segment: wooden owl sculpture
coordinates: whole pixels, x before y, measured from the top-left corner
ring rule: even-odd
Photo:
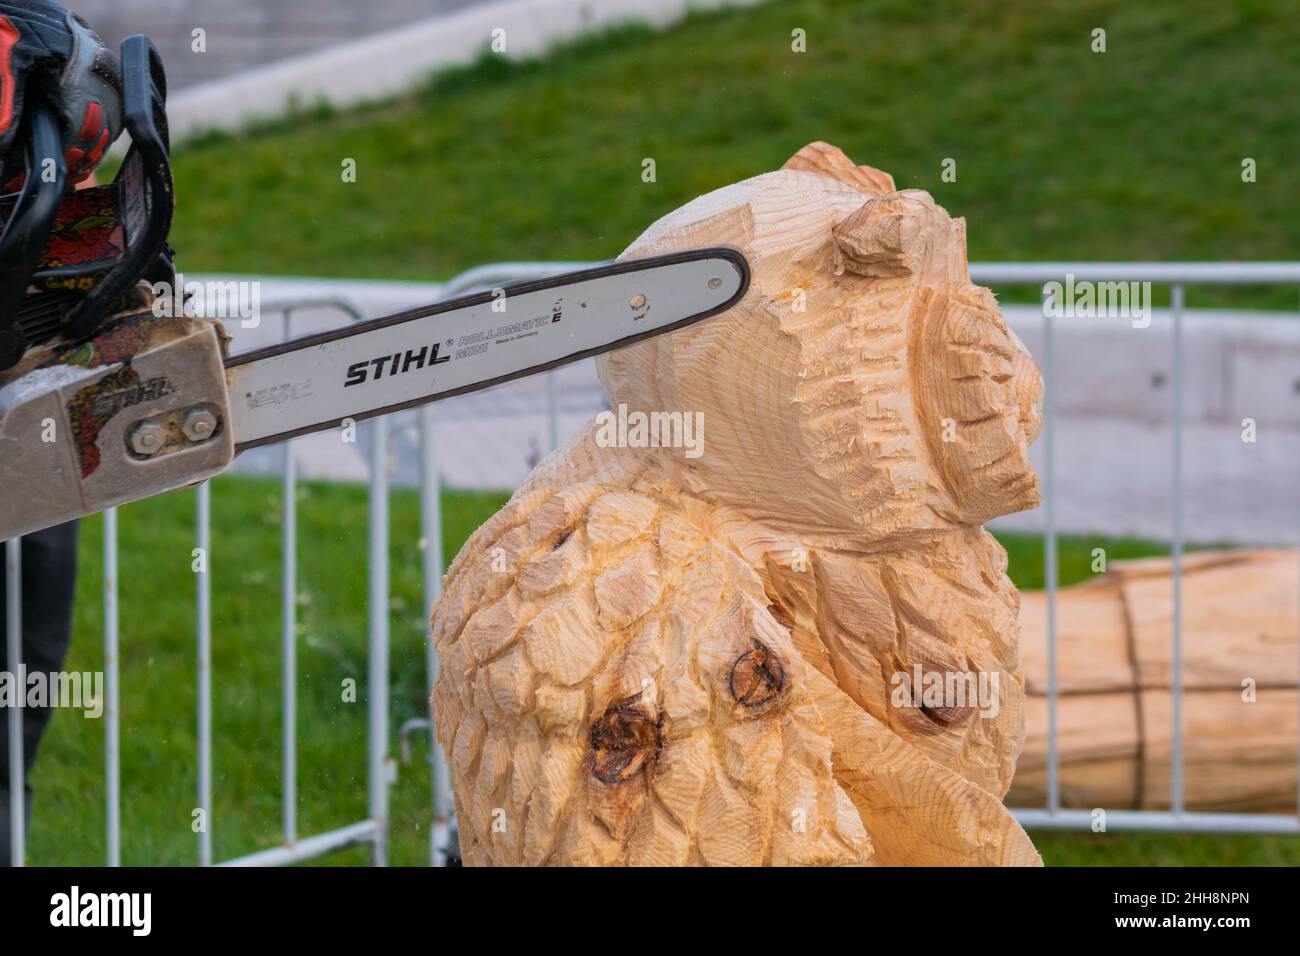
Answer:
[[[438,738],[450,761],[464,860],[470,864],[719,865],[852,864],[1039,864],[1030,840],[1002,805],[1023,737],[1023,683],[1017,669],[1017,593],[1005,574],[1006,555],[980,522],[1039,502],[1027,448],[1038,432],[1041,380],[988,291],[969,282],[963,228],[921,190],[896,191],[890,176],[814,142],[776,171],[706,194],[655,223],[625,252],[630,257],[704,246],[733,246],[748,257],[753,279],[744,300],[723,315],[605,356],[597,368],[616,410],[599,417],[537,467],[507,505],[470,538],[452,565],[431,623],[442,667],[432,700]]]

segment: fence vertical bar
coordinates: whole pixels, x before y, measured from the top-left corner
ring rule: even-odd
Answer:
[[[283,444],[282,509],[282,816],[283,841],[291,846],[296,840],[296,626],[297,582],[296,549],[296,462],[292,440]],[[291,331],[291,310],[286,309],[284,315],[284,338],[289,340]]]
[[[554,452],[558,447],[558,391],[557,372],[553,370],[547,373],[546,382],[548,421],[548,452]]]
[[[117,511],[115,507],[104,510],[102,536],[105,692],[105,766],[106,790],[107,867],[121,866],[120,845],[120,811],[119,640],[119,589]]]
[[[387,862],[388,823],[387,818],[388,699],[389,693],[388,657],[389,572],[388,561],[389,530],[388,499],[388,423],[384,417],[373,419],[371,426],[372,440],[369,491],[369,625],[368,660],[368,800],[370,816],[378,825],[371,853],[372,866],[385,866]]]
[[[296,840],[296,611],[297,590],[296,547],[296,463],[292,442],[285,442],[283,451],[282,526],[282,817],[283,839],[286,844],[293,844]]]
[[[1182,453],[1184,420],[1183,383],[1183,328],[1184,286],[1175,283],[1171,289],[1172,343],[1172,489],[1172,622],[1171,684],[1172,702],[1171,807],[1174,815],[1182,815],[1184,808],[1183,672],[1182,659],[1182,561],[1183,557],[1182,474],[1183,470]]]
[[[1048,773],[1048,810],[1053,813],[1060,810],[1058,734],[1058,703],[1056,610],[1058,577],[1055,496],[1054,436],[1055,410],[1054,326],[1047,300],[1051,292],[1044,286],[1043,295],[1043,346],[1042,375],[1044,383],[1043,404],[1044,423],[1043,427],[1044,459],[1043,493],[1046,525],[1044,536],[1044,569],[1047,604],[1047,631]]]
[[[25,866],[25,806],[26,802],[23,743],[23,716],[20,702],[14,702],[7,709],[9,801],[10,862],[13,867]],[[21,536],[5,541],[6,599],[6,640],[7,666],[16,674],[22,674],[21,632]],[[25,680],[19,685],[25,688]]]
[[[201,822],[199,833],[199,861],[202,866],[212,865],[212,711],[211,688],[210,497],[210,482],[204,480],[196,490],[197,514],[197,563],[195,567],[197,574],[197,709],[198,765],[197,796]]]
[[[425,626],[430,627],[433,606],[441,595],[443,567],[443,540],[441,516],[441,484],[436,452],[436,413],[433,405],[421,409],[420,423],[421,483],[421,537],[424,544],[423,577]],[[431,829],[430,864],[436,867],[443,862],[441,854],[449,838],[449,821],[452,803],[447,762],[430,724],[430,777],[433,824]],[[426,665],[427,689],[430,699],[438,676],[439,663],[430,628],[426,635]]]

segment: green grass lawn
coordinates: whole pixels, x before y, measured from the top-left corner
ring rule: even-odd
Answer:
[[[662,34],[634,27],[560,48],[546,60],[513,64],[498,55],[434,79],[409,95],[354,112],[311,111],[240,137],[214,136],[176,149],[176,261],[185,269],[437,280],[484,262],[518,259],[611,258],[653,220],[702,192],[779,166],[802,144],[822,138],[893,174],[899,186],[925,188],[953,214],[967,217],[972,260],[1293,260],[1300,245],[1300,129],[1289,92],[1300,86],[1300,44],[1293,42],[1300,4],[1285,2],[1106,2],[1091,0],[966,0],[920,4],[911,0],[778,0],[753,9],[697,15]],[[1294,289],[1234,293],[1277,308],[1295,308]],[[1190,306],[1226,301],[1229,291],[1192,290]],[[1107,30],[1107,53],[1090,51],[1092,30]],[[791,52],[793,29],[806,30],[807,53]],[[1257,162],[1257,182],[1242,183],[1242,159]],[[956,182],[941,181],[941,163],[956,159]],[[357,182],[342,182],[342,162],[356,160]],[[644,158],[656,161],[656,182],[641,181]]]
[[[194,575],[189,571],[194,540],[194,492],[184,491],[134,504],[120,511],[120,572],[123,862],[129,864],[190,864],[197,859],[196,837],[190,828],[196,790]],[[280,498],[277,480],[226,475],[213,481],[212,542],[214,749],[214,847],[218,860],[272,846],[280,841]],[[366,817],[366,489],[357,485],[309,482],[299,488],[299,834],[306,836]],[[103,722],[63,710],[53,720],[34,773],[36,801],[28,852],[32,864],[94,864],[104,860]],[[1300,841],[1284,838],[1034,834],[1047,863],[1300,863]],[[426,711],[418,498],[401,489],[392,495],[391,728]],[[391,794],[392,864],[416,865],[427,861],[429,806],[426,740],[419,738],[411,764],[401,767]],[[67,670],[102,669],[101,518],[83,520],[74,638]],[[449,492],[444,497],[445,557],[449,560],[470,532],[504,502],[504,494]],[[1160,545],[1143,541],[1068,537],[1061,540],[1061,578],[1064,585],[1087,578],[1092,547],[1105,547],[1110,558],[1161,553]],[[1008,550],[1011,577],[1023,588],[1041,582],[1042,542],[1034,536],[999,535]],[[358,682],[358,702],[343,703],[342,682],[350,677]],[[364,863],[365,850],[352,850],[328,862]]]
[[[130,505],[119,512],[120,571],[123,863],[182,864],[196,860],[196,836],[189,830],[196,791],[195,575],[190,572],[195,522],[195,494],[188,490]],[[213,481],[211,578],[213,615],[214,852],[220,860],[277,843],[280,807],[280,486],[276,480],[226,476]],[[299,833],[305,836],[366,818],[367,498],[363,486],[305,482],[299,490]],[[30,843],[33,864],[100,862],[104,857],[103,724],[61,711],[53,723],[36,769],[37,808]],[[391,626],[392,732],[408,717],[427,714],[417,496],[400,490],[392,495]],[[102,668],[101,518],[83,520],[73,646],[66,667],[72,671]],[[392,794],[393,864],[427,861],[428,781],[426,740],[418,740],[413,764],[402,768]],[[448,557],[505,500],[506,494],[447,494],[443,514]],[[343,703],[342,682],[356,680],[357,702]],[[364,851],[334,859],[364,861]]]

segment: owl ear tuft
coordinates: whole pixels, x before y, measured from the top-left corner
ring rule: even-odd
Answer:
[[[919,271],[925,259],[926,248],[940,216],[930,196],[920,190],[908,190],[867,201],[858,209],[833,227],[837,269],[841,272],[845,270],[867,277],[882,277],[908,275]]]
[[[894,179],[887,173],[869,166],[856,166],[840,148],[821,141],[816,141],[803,147],[784,164],[783,168],[824,174],[854,187],[874,197],[895,191]]]

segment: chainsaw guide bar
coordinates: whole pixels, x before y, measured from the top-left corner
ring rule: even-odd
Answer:
[[[727,248],[709,248],[620,262],[451,300],[254,350],[226,360],[232,420],[237,452],[337,426],[347,420],[360,420],[487,388],[593,356],[689,325],[732,307],[745,293],[750,275],[744,255]]]

